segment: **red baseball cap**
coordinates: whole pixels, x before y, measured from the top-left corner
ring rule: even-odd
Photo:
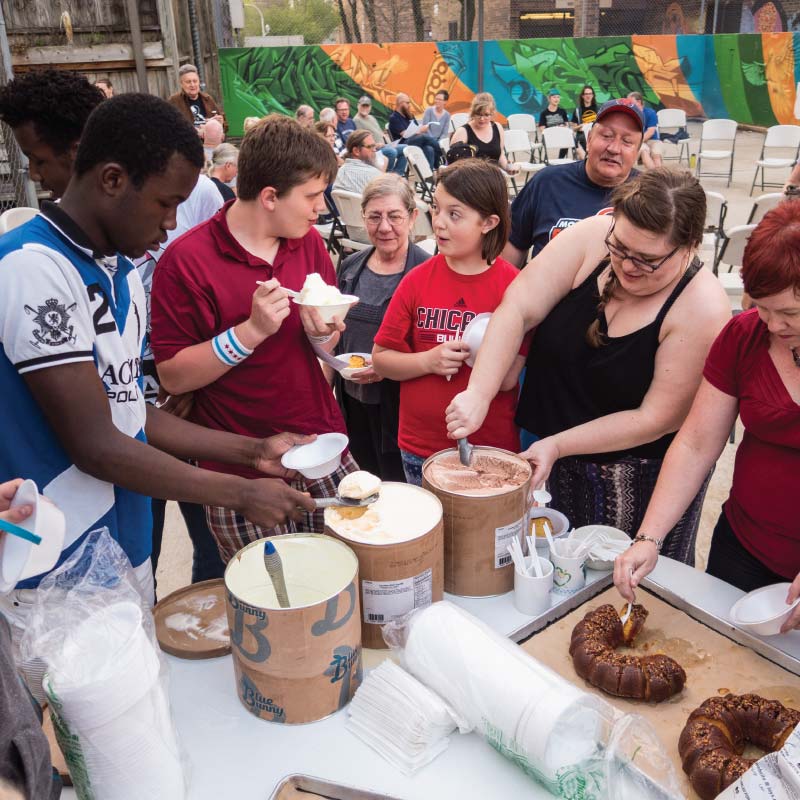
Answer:
[[[645,129],[645,124],[643,112],[630,98],[617,98],[605,102],[600,108],[597,113],[596,122],[601,122],[605,117],[615,113],[625,113],[634,121],[642,133]]]

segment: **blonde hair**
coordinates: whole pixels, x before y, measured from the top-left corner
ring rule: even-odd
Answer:
[[[496,104],[492,95],[487,92],[482,92],[475,95],[472,101],[470,109],[470,117],[474,118],[480,114],[483,113],[496,111]]]
[[[222,143],[215,148],[212,153],[206,169],[206,174],[211,176],[214,170],[224,166],[228,163],[232,163],[238,161],[238,148],[230,143]]]

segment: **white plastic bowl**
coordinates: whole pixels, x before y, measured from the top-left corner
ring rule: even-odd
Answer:
[[[342,361],[349,361],[349,358],[354,355],[364,357],[367,362],[367,366],[359,368],[352,368],[348,367],[340,369],[339,371],[343,378],[349,380],[354,376],[368,369],[372,366],[372,353],[354,352],[337,355],[336,358]]]
[[[351,295],[342,295],[343,302],[338,304],[322,305],[317,305],[301,302],[296,299],[293,301],[296,305],[309,307],[317,310],[323,322],[327,324],[333,323],[335,317],[342,321],[346,317],[349,311],[350,307],[359,302],[359,297]]]
[[[528,527],[526,534],[530,533],[530,520],[534,518],[543,517],[547,517],[551,522],[553,526],[553,532],[552,537],[554,540],[568,535],[569,531],[569,520],[564,514],[552,508],[540,507],[532,507],[529,512],[528,519]],[[550,548],[546,537],[535,537],[535,542],[537,550]]]
[[[41,537],[41,543],[36,545],[29,541],[7,533],[0,537],[0,592],[10,591],[19,581],[48,572],[55,566],[61,554],[65,532],[65,521],[63,513],[55,504],[39,494],[37,484],[32,480],[25,480],[20,486],[11,502],[11,508],[22,505],[33,505],[33,514],[18,526]]]
[[[348,445],[349,440],[346,435],[338,433],[320,434],[314,442],[304,445],[297,445],[286,452],[281,459],[282,465],[288,469],[296,470],[309,479],[317,479],[331,474],[340,466],[342,453]]]
[[[730,613],[730,619],[738,628],[760,636],[769,636],[779,634],[781,627],[793,610],[800,602],[800,598],[790,605],[786,604],[785,599],[791,584],[787,582],[770,585],[753,591],[740,598],[732,607]]]
[[[582,541],[595,532],[599,532],[604,534],[615,541],[619,541],[627,549],[631,543],[630,537],[623,531],[612,526],[598,525],[591,525],[583,526],[574,530],[569,538]],[[592,556],[592,551],[590,551],[586,560],[586,566],[591,569],[602,570],[606,570],[613,569],[614,559],[601,558]]]
[[[470,349],[470,356],[464,361],[469,367],[473,367],[477,356],[478,351],[481,345],[492,314],[488,312],[484,312],[475,316],[467,325],[462,334],[462,341],[468,345]]]

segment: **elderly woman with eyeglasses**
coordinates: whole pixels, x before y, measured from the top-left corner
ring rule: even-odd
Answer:
[[[614,526],[632,535],[638,531],[667,449],[687,414],[700,383],[704,361],[713,340],[731,315],[727,296],[710,270],[703,270],[696,254],[702,239],[706,197],[698,181],[688,173],[656,168],[617,188],[612,196],[613,214],[591,217],[561,232],[523,271],[507,291],[489,326],[467,389],[455,398],[445,414],[450,437],[463,438],[479,428],[526,332],[535,329],[516,417],[517,424],[542,436],[522,455],[534,464],[534,487],[549,479],[552,507],[565,513],[574,527],[595,523]],[[667,540],[663,554],[693,565],[694,545],[708,475]]]
[[[365,228],[372,247],[354,254],[345,259],[338,271],[339,288],[342,293],[357,295],[361,300],[349,311],[346,328],[337,347],[337,353],[372,353],[374,340],[392,296],[406,273],[430,257],[427,252],[411,243],[411,232],[418,213],[413,192],[407,182],[394,173],[374,178],[365,188],[362,197],[362,210]],[[399,385],[393,381],[380,378],[371,367],[342,382],[337,393],[347,425],[351,453],[361,467],[385,480],[406,481],[397,442],[399,408]]]

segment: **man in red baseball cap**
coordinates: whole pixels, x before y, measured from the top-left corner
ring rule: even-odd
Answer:
[[[527,262],[529,249],[532,257],[536,256],[555,235],[584,218],[610,210],[609,197],[614,188],[637,174],[634,168],[642,142],[644,123],[643,113],[631,99],[610,99],[599,108],[596,120],[587,138],[587,158],[583,161],[548,167],[536,174],[516,197],[511,207],[512,231],[502,256],[521,268]]]

